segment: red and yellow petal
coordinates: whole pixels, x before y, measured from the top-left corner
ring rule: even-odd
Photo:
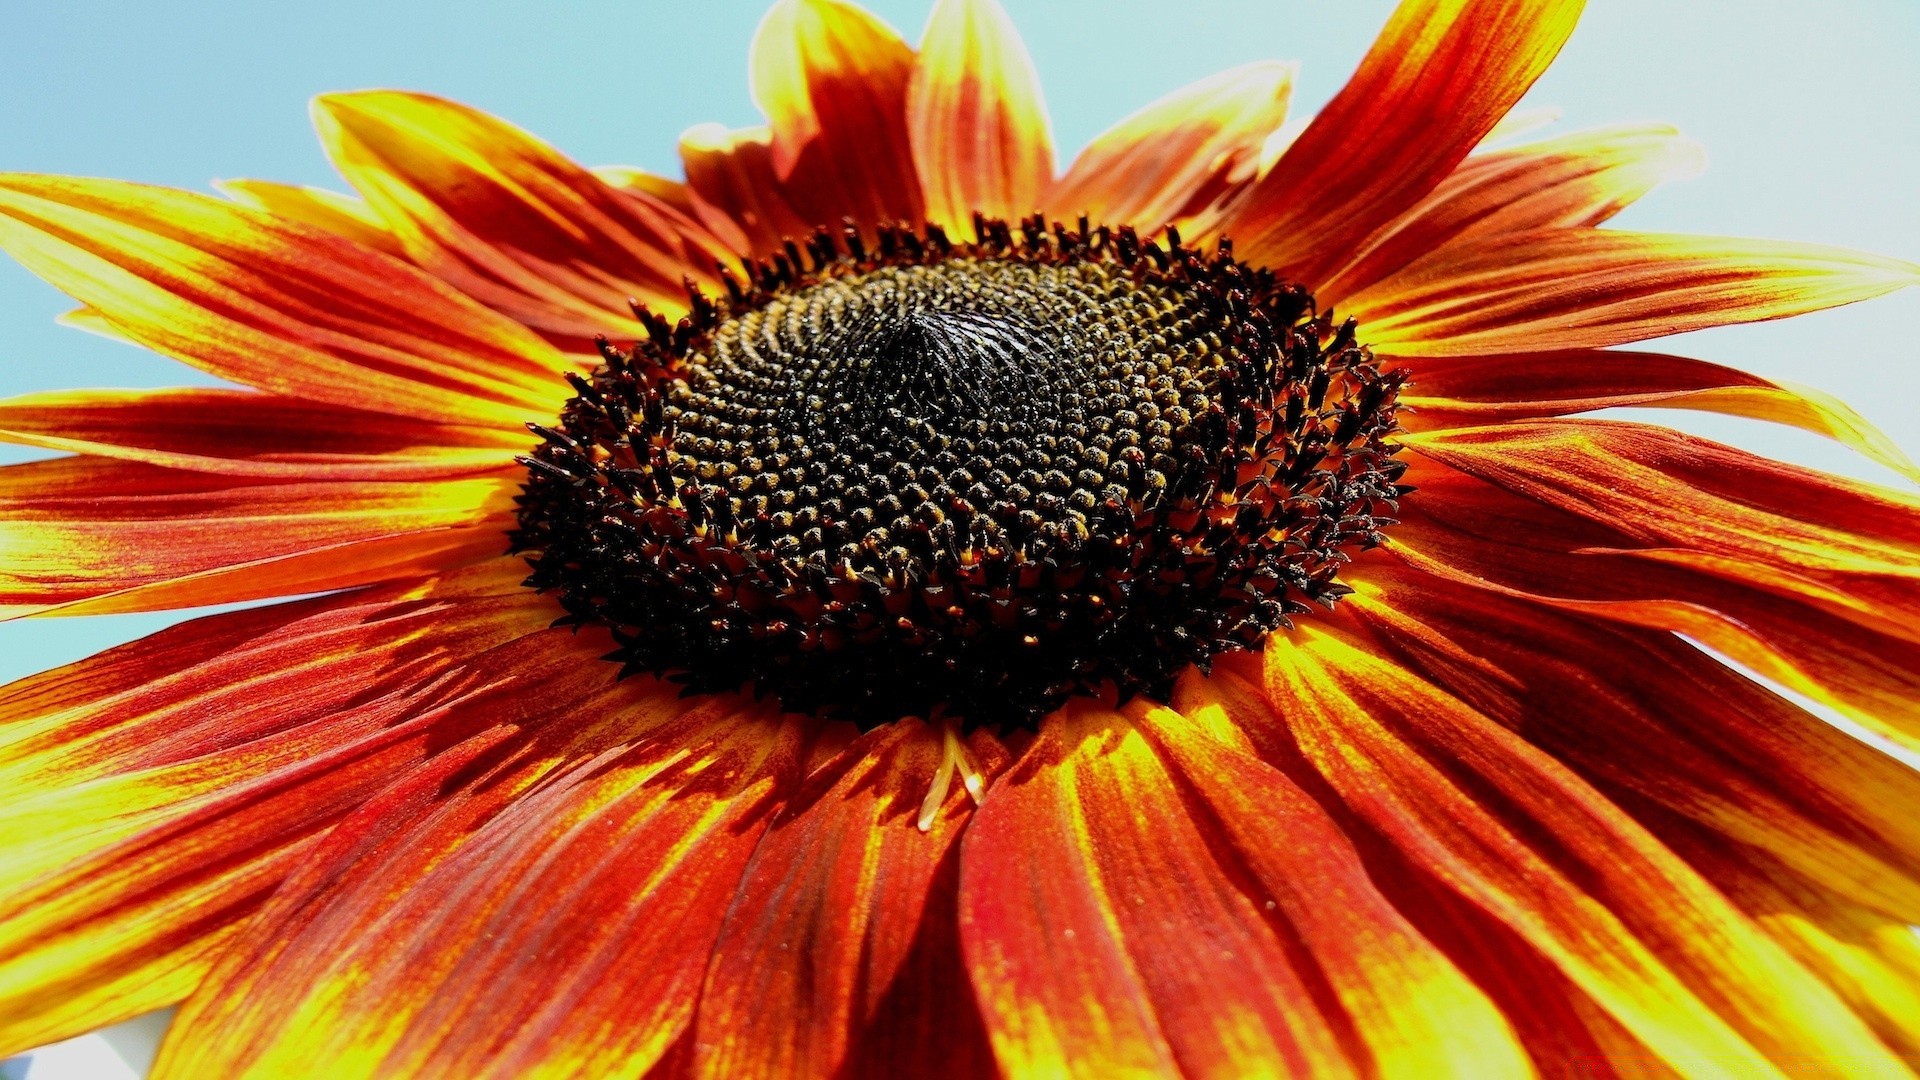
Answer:
[[[1264,682],[1275,711],[1263,736],[1274,755],[1298,754],[1401,861],[1410,895],[1438,887],[1467,901],[1548,962],[1656,1057],[1683,1071],[1705,1062],[1762,1073],[1810,1060],[1845,1060],[1861,1068],[1900,1071],[1901,1065],[1852,1010],[1707,882],[1619,808],[1542,750],[1379,653],[1377,644],[1320,619],[1266,649]]]
[[[1920,480],[1920,468],[1887,436],[1842,401],[1813,388],[1768,379],[1714,363],[1665,354],[1600,350],[1566,350],[1541,353],[1421,358],[1406,362],[1414,378],[1400,398],[1402,423],[1415,431],[1447,427],[1472,427],[1620,407],[1691,409],[1780,423],[1831,438],[1896,471]]]
[[[137,463],[78,456],[0,468],[0,611],[15,616],[56,608],[66,614],[165,609],[297,594],[432,574],[502,553],[521,476],[518,470],[426,483],[403,481],[281,481],[164,469]]]
[[[1478,991],[1377,894],[1351,845],[1312,800],[1272,768],[1194,728],[1194,720],[1161,711],[1127,720],[1095,705],[1075,704],[1047,719],[1034,746],[992,790],[964,841],[961,929],[975,984],[1003,1070],[1017,1076],[1063,1073],[1233,1075],[1268,1069],[1304,1075],[1371,1074],[1421,1076],[1475,1067],[1483,1075],[1526,1075],[1526,1064],[1503,1021]]]
[[[713,284],[713,260],[731,252],[703,226],[664,201],[634,189],[618,190],[532,135],[477,110],[427,95],[387,91],[324,95],[315,102],[315,122],[336,166],[386,222],[412,259],[438,277],[493,308],[551,336],[588,340],[599,334],[632,337],[645,333],[627,306],[635,297],[674,318],[686,308],[685,278]]]
[[[1426,198],[1480,142],[1545,69],[1570,34],[1582,8],[1582,0],[1404,0],[1347,84],[1288,148],[1278,162],[1251,187],[1221,229],[1235,240],[1237,256],[1274,269],[1284,278],[1315,289],[1346,261],[1366,238]]]
[[[168,388],[152,390],[60,390],[0,400],[0,440],[184,470],[281,479],[428,481],[501,470],[529,441],[499,428],[440,425],[253,391],[211,388]]]
[[[367,247],[401,258],[407,257],[404,246],[382,217],[363,200],[324,189],[256,179],[235,179],[215,182],[215,187],[234,201],[288,219],[301,222],[355,241]]]
[[[908,86],[914,69],[914,51],[889,27],[857,5],[843,0],[779,0],[765,15],[750,47],[749,70],[752,95],[770,122],[772,160],[780,195],[808,225],[835,226],[846,216],[867,227],[902,221],[917,225],[925,216],[907,125]]]
[[[559,376],[570,363],[524,327],[481,307],[420,270],[333,233],[211,197],[120,182],[12,175],[0,178],[0,248],[107,320],[124,337],[216,375],[285,396],[442,423],[495,425],[517,430],[529,415],[553,415],[569,394]]]
[[[715,936],[758,841],[793,783],[805,726],[730,696],[683,702],[672,685],[647,679],[607,688],[601,664],[589,666],[601,690],[522,723],[509,743],[442,768],[417,770],[327,833],[184,1005],[154,1070],[157,1077],[297,1073],[324,1061],[330,1076],[640,1075],[673,1050],[690,1027]]]
[[[520,656],[536,666],[575,643],[545,628],[555,609],[517,586],[518,575],[490,569],[418,586],[207,617],[13,685],[0,693],[0,832],[10,859],[0,904],[0,1055],[49,1041],[175,1002],[196,984],[217,952],[329,825],[400,775],[487,725],[477,718],[488,702],[511,704],[516,692],[492,690],[503,657]],[[530,635],[547,635],[527,654],[502,653],[501,646]]]
[[[1384,352],[1407,357],[1476,355],[1603,347],[1729,324],[1777,319],[1860,301],[1920,283],[1920,266],[1848,250],[1795,243],[1592,229],[1548,229],[1529,233],[1488,236],[1448,246],[1347,298],[1341,313],[1359,319],[1369,343]]]
[[[1033,65],[1013,25],[996,0],[936,0],[915,65],[907,97],[907,114],[914,162],[924,196],[926,218],[958,239],[971,236],[973,213],[1013,222],[1039,210],[1053,179],[1053,152],[1046,111]]]
[[[1604,128],[1468,158],[1427,197],[1381,231],[1315,295],[1322,304],[1343,308],[1345,299],[1446,245],[1543,229],[1589,228],[1601,224],[1663,182],[1696,175],[1705,164],[1704,149],[1669,126],[1648,124]]]
[[[971,817],[972,797],[960,784],[947,784],[945,801],[921,830],[922,803],[952,763],[943,731],[910,718],[855,739],[821,767],[761,840],[714,946],[694,1038],[694,1073],[718,1077],[767,1077],[889,1073],[901,1075],[992,1076],[992,1056],[968,985],[957,930],[959,840]],[[977,732],[964,749],[983,779],[998,773],[1006,756],[995,737]]]
[[[1224,207],[1254,179],[1264,142],[1285,122],[1297,70],[1295,63],[1261,62],[1234,68],[1173,91],[1096,136],[1046,194],[1044,212],[1057,219],[1071,222],[1081,215],[1108,225],[1130,224],[1149,235],[1172,223],[1189,239],[1201,239]]]

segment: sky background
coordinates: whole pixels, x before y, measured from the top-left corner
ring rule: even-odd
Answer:
[[[10,3],[0,46],[0,169],[117,177],[204,190],[213,178],[258,177],[343,188],[311,135],[307,103],[319,91],[384,86],[432,91],[496,112],[589,164],[633,164],[678,177],[676,135],[705,120],[736,126],[759,122],[744,79],[747,48],[762,7],[753,1],[492,2],[105,3]],[[1900,0],[1591,0],[1579,32],[1527,101],[1565,110],[1554,132],[1631,120],[1669,120],[1708,147],[1706,176],[1662,189],[1619,218],[1622,227],[1768,237],[1846,245],[1920,261],[1920,2]],[[1044,87],[1061,164],[1105,126],[1167,91],[1225,67],[1267,57],[1303,61],[1295,111],[1314,111],[1337,90],[1393,7],[1391,0],[1003,0],[1030,47]],[[1661,347],[1820,387],[1849,401],[1920,457],[1920,289],[1891,298],[1782,323],[1708,331]],[[0,259],[0,396],[57,387],[209,384],[212,380],[175,362],[52,323],[71,303],[8,260]],[[11,679],[159,629],[178,614],[0,623],[0,680]],[[1814,437],[1729,419],[1686,421],[1687,428],[1793,460],[1910,488],[1891,473]],[[920,0],[888,0],[869,5],[914,41],[930,7]],[[0,448],[4,462],[40,455]]]

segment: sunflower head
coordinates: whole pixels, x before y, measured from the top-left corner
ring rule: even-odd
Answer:
[[[1337,327],[1304,290],[1234,260],[1225,241],[1211,254],[1117,230],[1025,220],[1017,234],[1004,222],[976,215],[976,242],[955,245],[940,228],[884,227],[870,250],[857,227],[816,233],[765,262],[748,259],[717,303],[694,286],[678,326],[642,309],[651,339],[606,355],[531,457],[516,542],[534,551],[532,585],[553,589],[574,618],[612,626],[628,669],[677,673],[698,691],[752,684],[796,710],[827,711],[870,724],[947,709],[975,724],[1030,726],[1073,692],[1168,693],[1176,674],[1227,649],[1250,649],[1315,601],[1330,605],[1345,588],[1333,580],[1348,549],[1374,545],[1401,472],[1388,445],[1400,376],[1382,373],[1349,321]]]

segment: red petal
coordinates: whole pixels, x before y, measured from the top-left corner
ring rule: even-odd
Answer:
[[[1221,229],[1236,240],[1238,256],[1275,269],[1285,278],[1314,289],[1351,256],[1365,238],[1420,202],[1459,164],[1542,73],[1572,31],[1583,0],[1404,0],[1349,82],[1248,193]]]
[[[206,196],[113,181],[12,175],[0,178],[0,247],[107,320],[122,336],[222,377],[290,397],[451,424],[490,424],[517,430],[528,417],[554,416],[569,392],[559,376],[572,365],[523,327],[474,303],[413,267],[329,232]]]
[[[749,64],[753,97],[770,121],[772,158],[783,199],[810,225],[834,225],[849,216],[867,227],[901,221],[918,224],[925,216],[907,128],[907,91],[914,64],[914,52],[889,26],[847,0],[779,0],[763,19],[751,46]]]
[[[925,833],[915,826],[925,797],[947,765],[940,732],[908,719],[856,739],[795,798],[755,851],[714,950],[701,1003],[695,1044],[697,1072],[721,1077],[862,1074],[992,1076],[992,1059],[961,961],[957,925],[958,842],[973,805],[960,785],[951,785],[944,808]],[[972,756],[991,775],[1003,764],[1005,752],[991,735],[971,739]]]
[[[1413,382],[1399,400],[1411,410],[1403,416],[1409,428],[1465,427],[1621,407],[1692,409],[1781,423],[1832,438],[1897,471],[1920,480],[1920,470],[1892,440],[1840,400],[1812,388],[1770,380],[1718,364],[1671,355],[1603,350],[1568,350],[1559,352],[1415,359],[1409,362]]]
[[[172,470],[84,456],[0,467],[0,549],[7,553],[0,577],[0,608],[12,607],[14,616],[58,606],[67,614],[162,609],[295,594],[428,574],[499,554],[504,549],[520,472],[430,483],[351,481],[279,482]]]
[[[382,216],[416,262],[485,304],[545,333],[588,339],[600,334],[631,337],[645,334],[626,304],[632,296],[674,317],[686,309],[685,277],[712,284],[714,259],[729,254],[727,247],[696,222],[662,200],[630,189],[621,192],[526,132],[477,110],[425,95],[385,91],[325,95],[315,102],[315,120],[336,166]]]
[[[398,776],[487,725],[488,684],[507,660],[590,668],[591,651],[565,660],[579,645],[544,629],[555,609],[516,585],[519,575],[486,571],[413,588],[320,600],[204,618],[5,688],[0,697],[0,831],[10,861],[0,911],[0,1056],[172,1003],[198,982],[213,955],[329,825]],[[505,654],[498,647],[529,634],[532,650]]]
[[[1705,164],[1701,147],[1666,125],[1627,125],[1571,134],[1557,139],[1468,158],[1427,197],[1387,227],[1316,294],[1321,303],[1332,306],[1445,245],[1551,228],[1579,228],[1600,225],[1662,182],[1696,175]]]
[[[529,440],[495,428],[451,427],[243,390],[183,389],[53,391],[0,400],[0,440],[186,470],[284,479],[426,481],[500,470]]]
[[[1920,266],[1835,248],[1779,242],[1588,229],[1566,229],[1489,236],[1448,246],[1345,300],[1344,314],[1359,318],[1365,340],[1381,351],[1402,356],[1453,356],[1603,347],[1723,325],[1783,318],[1872,298],[1920,282]]]
[[[956,237],[970,236],[973,213],[1013,222],[1037,211],[1053,177],[1052,144],[1037,75],[1015,28],[996,0],[938,0],[931,14],[908,91],[907,112],[914,161],[926,203],[926,217]]]
[[[609,688],[600,664],[601,693],[525,725],[497,751],[464,767],[416,771],[328,833],[181,1009],[155,1068],[157,1078],[298,1073],[320,1060],[333,1077],[415,1075],[640,1075],[673,1047],[692,1020],[709,953],[741,874],[800,761],[802,727],[728,697],[683,703],[670,685],[644,679]]]

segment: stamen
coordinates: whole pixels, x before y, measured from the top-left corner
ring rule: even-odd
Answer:
[[[936,769],[930,789],[922,805],[916,826],[924,833],[930,830],[946,801],[954,774],[961,776],[964,788],[976,806],[981,804],[984,794],[984,780],[971,760],[959,731],[959,726],[951,718],[938,719],[942,732],[942,758]]]

